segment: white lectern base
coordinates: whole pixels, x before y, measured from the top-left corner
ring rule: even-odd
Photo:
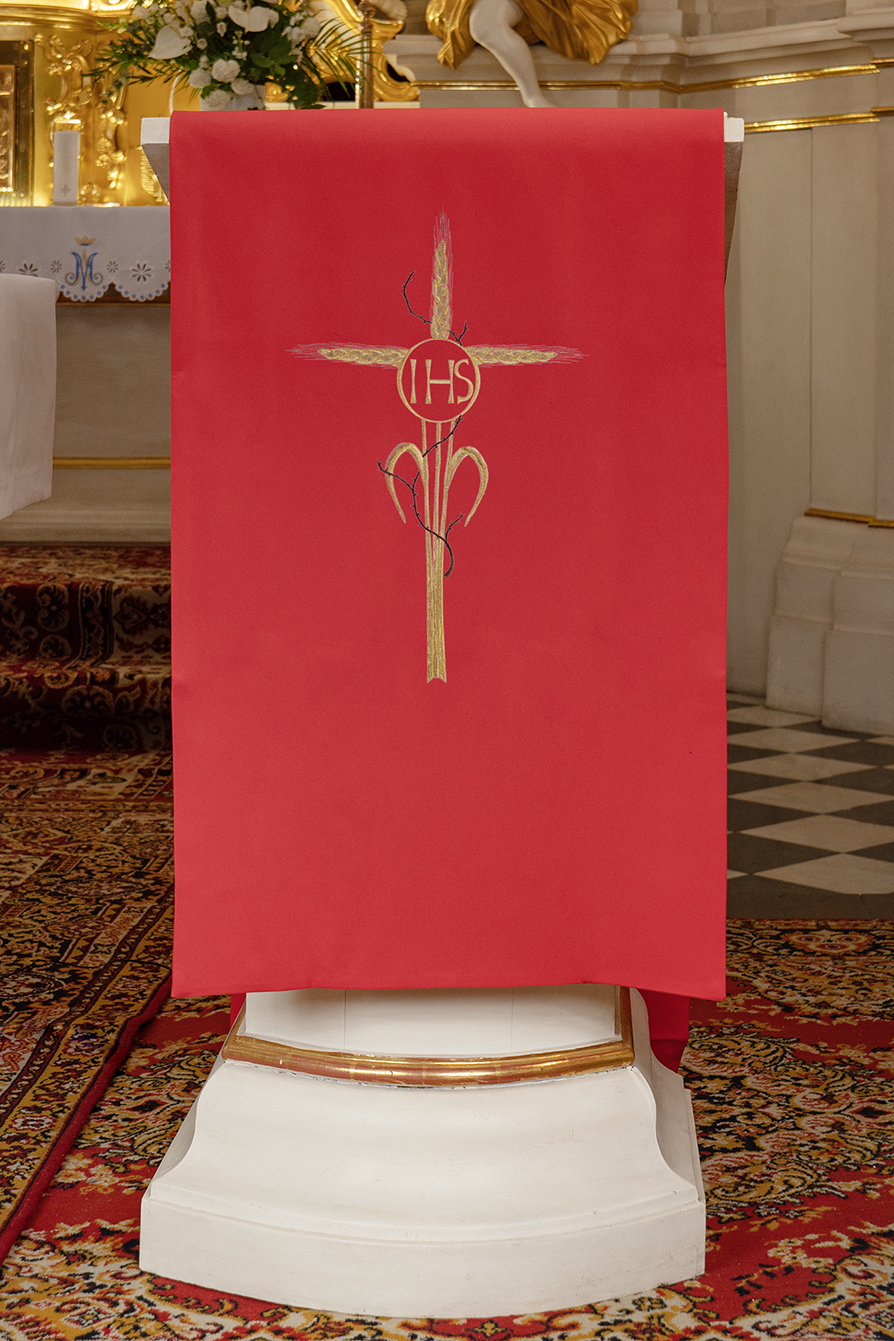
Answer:
[[[583,986],[482,992],[311,992],[250,995],[246,1020],[224,1050],[261,1061],[220,1058],[143,1199],[141,1264],[145,1270],[204,1286],[300,1307],[361,1315],[462,1317],[515,1314],[579,1305],[693,1277],[704,1268],[705,1213],[691,1105],[681,1080],[651,1057],[643,1000],[632,992],[632,1037],[618,1066],[623,1022],[616,1022],[617,988]],[[604,1069],[531,1081],[492,1082],[454,1083],[437,1066],[499,1060],[520,1075],[533,1057],[543,1074],[594,1051],[605,1049]],[[391,1063],[396,1084],[328,1078],[293,1068],[312,1054],[324,1065],[363,1053],[378,1077]]]

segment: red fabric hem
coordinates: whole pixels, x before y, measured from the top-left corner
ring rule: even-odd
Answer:
[[[652,1052],[659,1062],[672,1071],[678,1071],[683,1053],[687,1045],[687,1040],[669,1039],[661,1039],[651,1038],[651,1045]]]

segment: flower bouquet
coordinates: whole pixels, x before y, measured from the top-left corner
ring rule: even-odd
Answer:
[[[354,78],[354,65],[342,31],[332,22],[324,23],[311,11],[309,0],[271,0],[256,4],[243,0],[221,5],[214,0],[152,0],[135,6],[122,20],[104,25],[117,35],[102,51],[94,73],[135,82],[146,82],[157,79],[184,82],[199,91],[203,110],[264,107],[264,85],[271,80],[282,89],[290,106],[300,108],[316,107],[327,95],[327,82],[350,83]]]

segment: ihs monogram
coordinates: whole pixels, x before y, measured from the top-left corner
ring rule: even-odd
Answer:
[[[443,581],[453,570],[454,554],[448,535],[461,519],[467,526],[480,504],[488,484],[488,468],[480,452],[472,446],[454,447],[454,435],[479,396],[481,367],[533,364],[581,358],[579,351],[554,347],[464,346],[465,331],[452,331],[452,247],[448,220],[442,214],[435,229],[430,319],[418,317],[430,327],[430,337],[411,348],[335,344],[300,346],[291,351],[301,357],[315,357],[339,362],[397,368],[397,389],[404,406],[421,421],[421,445],[406,441],[397,445],[380,467],[401,520],[407,521],[396,491],[396,482],[406,487],[415,518],[424,532],[427,604],[427,681],[447,679],[443,611]],[[476,465],[480,482],[472,509],[448,522],[448,492],[459,465],[468,458]],[[396,471],[403,457],[409,456],[417,470],[410,479]],[[405,296],[409,278],[403,289],[409,312],[416,317]]]

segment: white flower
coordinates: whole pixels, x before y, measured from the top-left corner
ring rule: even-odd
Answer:
[[[217,110],[229,108],[232,102],[232,94],[225,90],[215,89],[202,96],[202,104],[206,109]]]
[[[277,22],[278,16],[276,11],[264,5],[257,5],[246,10],[234,4],[228,8],[228,13],[233,22],[250,32],[260,32],[265,30],[268,26]]]
[[[207,40],[203,38],[197,40],[196,45],[198,49],[203,50],[207,49]]]
[[[239,75],[240,71],[239,62],[232,60],[217,59],[211,67],[211,73],[214,80],[221,83],[228,83]]]
[[[217,22],[216,29],[219,35],[223,36],[226,32],[226,23],[222,22]]]
[[[172,26],[165,25],[158,32],[153,49],[149,54],[150,58],[164,60],[177,58],[186,52],[190,44],[189,39],[184,37]]]
[[[188,78],[188,83],[195,88],[203,88],[212,82],[212,78],[208,70],[199,68],[191,72]]]
[[[313,38],[319,33],[322,26],[321,20],[315,15],[309,15],[294,27],[294,32],[299,39]]]
[[[206,0],[194,0],[190,7],[190,12],[194,21],[198,23],[206,21],[208,17]]]
[[[150,11],[141,5],[136,5],[130,15],[131,20],[141,20],[146,18]]]
[[[241,77],[232,80],[230,86],[234,94],[242,96],[253,93],[254,89],[254,85],[249,81]]]
[[[200,56],[200,69],[208,69],[209,65],[209,58],[205,55]]]

